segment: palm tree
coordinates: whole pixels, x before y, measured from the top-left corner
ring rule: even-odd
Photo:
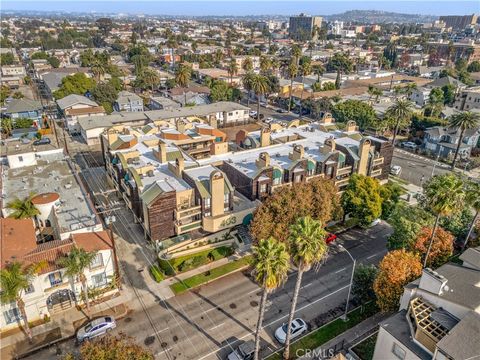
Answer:
[[[284,359],[289,359],[289,350],[291,334],[291,327],[295,312],[297,302],[302,280],[303,273],[309,270],[312,266],[321,262],[325,257],[328,251],[328,248],[325,242],[325,237],[326,233],[320,221],[314,220],[308,216],[300,218],[290,227],[289,246],[289,251],[292,257],[293,262],[297,269],[297,277],[288,320],[287,331],[284,351],[283,356]]]
[[[324,66],[320,64],[317,64],[312,66],[312,70],[315,75],[317,75],[317,82],[320,83],[320,77],[324,74],[325,70]]]
[[[464,241],[463,248],[465,248],[472,233],[476,223],[478,221],[480,213],[480,184],[474,182],[470,182],[467,187],[466,194],[466,201],[475,212],[475,215],[470,226],[469,231]]]
[[[106,72],[106,64],[102,61],[99,59],[95,59],[91,67],[91,70],[97,79],[97,81],[100,81],[102,75],[103,76]]]
[[[290,263],[289,255],[284,244],[279,242],[271,236],[269,239],[259,241],[258,245],[253,246],[253,261],[254,275],[256,282],[263,288],[260,304],[255,337],[255,352],[254,359],[259,360],[260,337],[260,333],[262,326],[268,293],[272,292],[280,286],[286,281]]]
[[[291,56],[295,59],[295,63],[298,67],[300,57],[302,54],[302,50],[298,44],[293,44],[291,48]]]
[[[2,130],[5,134],[7,138],[10,137],[11,134],[13,130],[13,124],[11,119],[9,118],[2,118],[1,121],[1,128]]]
[[[81,248],[74,247],[67,256],[61,258],[57,261],[59,265],[66,269],[64,274],[69,277],[75,278],[79,278],[82,285],[82,290],[84,295],[87,312],[90,315],[90,306],[88,294],[88,290],[87,279],[84,273],[86,269],[90,267],[94,260],[97,255],[97,251],[88,252]]]
[[[252,89],[252,84],[253,78],[255,75],[251,70],[243,75],[242,80],[243,87],[247,90],[247,107],[249,107],[250,99],[250,92]]]
[[[179,64],[181,65],[177,68],[175,75],[175,81],[179,86],[183,88],[185,106],[186,104],[186,94],[185,89],[188,85],[191,78],[191,69],[190,67],[183,64]]]
[[[333,67],[337,72],[337,76],[335,84],[337,89],[340,88],[341,78],[341,74],[344,73],[348,73],[352,70],[353,66],[352,62],[348,56],[342,53],[336,53],[330,60],[331,64]]]
[[[242,69],[247,73],[253,70],[253,62],[251,57],[245,57],[242,64]]]
[[[260,70],[261,74],[265,75],[269,71],[271,67],[271,63],[269,58],[266,56],[262,55],[260,58]]]
[[[44,265],[44,262],[23,267],[21,263],[15,262],[9,264],[4,268],[0,270],[0,287],[2,290],[0,293],[0,302],[3,304],[8,304],[15,302],[23,320],[25,332],[31,342],[32,337],[32,333],[29,325],[25,308],[25,304],[22,298],[22,292],[29,288],[36,275]]]
[[[452,170],[456,167],[455,166],[460,148],[463,141],[465,130],[469,129],[473,129],[479,126],[480,120],[480,116],[478,113],[474,113],[467,111],[468,112],[463,112],[459,114],[452,116],[449,121],[449,127],[460,129],[460,134],[458,142],[453,161],[451,166]]]
[[[436,217],[432,233],[424,260],[424,267],[427,267],[427,262],[431,249],[440,218],[442,217],[449,216],[456,211],[463,205],[463,201],[465,197],[465,193],[462,180],[452,173],[439,176],[435,176],[429,180],[425,187],[424,193],[427,206]]]
[[[300,69],[302,76],[302,88],[300,106],[300,118],[302,118],[302,105],[303,99],[304,89],[305,83],[304,85],[305,76],[309,75],[311,73],[312,69],[311,63],[310,61],[306,61],[301,64]]]
[[[9,216],[9,217],[17,219],[25,219],[32,218],[35,216],[40,214],[40,212],[35,206],[32,201],[36,194],[32,192],[22,200],[18,198],[16,198],[12,201],[7,204],[7,208],[14,210]]]
[[[231,58],[228,64],[227,69],[228,73],[230,77],[230,83],[232,86],[233,82],[233,76],[237,74],[238,70],[238,66],[236,60],[233,58]]]
[[[287,71],[290,78],[289,98],[288,109],[289,113],[291,109],[292,96],[293,84],[294,77],[297,76],[298,72],[298,67],[294,61],[292,61],[288,67]]]
[[[374,86],[370,85],[369,84],[368,91],[368,92],[370,96],[369,100],[370,102],[372,98],[375,97],[375,101],[378,102],[378,98],[383,94],[382,90]]]
[[[257,74],[256,74],[252,77],[251,86],[252,90],[253,90],[257,97],[257,119],[260,120],[260,97],[268,92],[269,88],[269,81],[267,77],[263,75]]]
[[[392,145],[395,146],[396,137],[401,123],[404,123],[410,120],[413,113],[413,107],[412,103],[408,100],[402,99],[397,99],[394,104],[391,105],[387,110],[387,115],[391,117],[395,120],[395,124],[392,142]]]
[[[275,75],[280,66],[280,62],[276,57],[272,57],[271,59],[270,57],[270,65],[272,70]]]

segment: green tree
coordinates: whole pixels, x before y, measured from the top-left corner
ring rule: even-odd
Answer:
[[[0,291],[0,302],[3,304],[8,304],[15,302],[23,320],[25,333],[30,340],[32,339],[32,335],[25,308],[25,303],[22,298],[24,293],[30,286],[36,275],[44,265],[44,263],[33,264],[25,267],[20,262],[13,262],[8,264],[2,269],[0,271],[0,287],[3,291]]]
[[[184,64],[180,64],[176,70],[175,75],[175,81],[179,86],[183,88],[187,88],[191,78],[192,68]],[[184,101],[186,104],[186,93],[184,90]]]
[[[13,65],[15,60],[13,54],[9,52],[8,53],[0,54],[0,64],[1,66],[8,65]]]
[[[424,267],[426,267],[432,246],[439,223],[439,219],[442,217],[449,216],[457,212],[463,204],[465,193],[463,186],[463,182],[455,174],[445,174],[447,175],[436,176],[432,177],[425,185],[424,189],[425,203],[426,208],[435,215],[435,222],[433,228],[432,233],[424,259]]]
[[[15,120],[15,122],[14,127],[17,129],[22,129],[31,128],[33,125],[33,120],[28,118],[19,118]]]
[[[478,113],[474,113],[469,111],[467,111],[452,116],[449,121],[449,126],[455,129],[460,130],[460,134],[453,161],[451,166],[452,170],[454,169],[458,156],[460,148],[463,143],[464,134],[466,129],[473,129],[477,128],[480,124],[480,116]]]
[[[91,266],[97,255],[97,251],[88,252],[81,248],[73,247],[71,251],[65,256],[57,260],[58,265],[65,268],[65,276],[75,278],[79,278],[82,285],[82,289],[84,296],[87,312],[89,314],[91,313],[90,308],[90,303],[89,299],[88,290],[87,279],[85,275],[85,270]]]
[[[54,98],[57,100],[69,95],[72,94],[84,95],[87,91],[92,91],[96,84],[95,80],[86,76],[84,73],[75,73],[77,74],[67,76],[61,80],[62,82],[58,90],[53,93]]]
[[[365,102],[358,100],[347,100],[337,104],[333,106],[332,110],[332,114],[336,121],[342,123],[346,123],[351,120],[355,121],[360,128],[361,129],[365,129],[375,124],[376,120],[376,115],[375,111],[371,105]]]
[[[260,100],[262,96],[268,93],[269,89],[269,81],[267,77],[263,75],[257,74],[255,74],[252,79],[251,88],[252,86],[252,91],[256,94],[257,100],[257,119],[260,119]]]
[[[215,80],[212,85],[211,87],[210,94],[210,99],[214,102],[222,101],[226,101],[230,100],[231,94],[231,88],[225,81],[219,80]]]
[[[350,179],[348,184],[341,198],[344,214],[349,214],[358,220],[361,226],[367,226],[380,217],[382,209],[382,199],[380,193],[380,185],[377,179],[357,174],[353,174]]]
[[[48,60],[49,56],[45,51],[39,51],[41,52],[36,52],[31,55],[30,58],[32,60],[37,60],[39,59]]]
[[[480,72],[480,61],[476,60],[470,63],[467,68],[467,71],[471,73],[474,72]]]
[[[356,268],[354,274],[352,288],[352,292],[353,296],[359,300],[361,304],[363,311],[363,305],[368,302],[375,299],[375,293],[373,289],[373,285],[378,272],[378,269],[373,265],[359,264]]]
[[[236,60],[233,58],[231,58],[227,66],[227,71],[230,77],[230,83],[232,86],[233,82],[233,76],[237,74],[238,72],[238,66]]]
[[[269,71],[271,68],[271,62],[269,58],[267,56],[263,55],[261,56],[260,57],[260,70],[261,74],[266,75]]]
[[[305,83],[305,76],[309,76],[312,71],[312,67],[311,64],[310,59],[307,61],[303,61],[300,66],[300,72],[302,76],[302,88],[300,106],[300,118],[302,118],[302,103],[304,91]]]
[[[2,85],[0,88],[0,101],[2,105],[4,104],[6,99],[10,96],[11,91],[10,88],[6,85]]]
[[[22,94],[20,91],[17,91],[13,93],[12,97],[15,99],[20,99],[24,98],[23,92]]]
[[[392,182],[388,182],[380,187],[380,195],[382,199],[382,213],[381,215],[382,219],[388,219],[392,213],[399,202],[401,195],[403,191],[401,186],[397,184]]]
[[[387,110],[387,116],[392,118],[395,120],[395,124],[393,134],[392,144],[395,146],[396,137],[398,132],[400,128],[407,127],[410,123],[413,112],[412,108],[413,108],[412,102],[402,99],[397,99],[394,104],[391,105]]]
[[[252,90],[252,85],[255,75],[253,72],[249,71],[245,73],[242,78],[242,83],[244,88],[247,92],[247,107],[251,106],[250,105],[250,93]]]
[[[118,92],[116,88],[110,83],[99,83],[92,91],[92,95],[95,100],[96,101],[103,106],[107,113],[111,113],[113,110],[113,104],[116,100],[118,96]]]
[[[323,65],[319,64],[314,64],[316,65],[312,65],[312,68],[313,74],[317,75],[317,82],[320,82],[320,78],[325,72],[325,68]]]
[[[292,302],[287,325],[287,331],[283,358],[289,360],[289,350],[291,335],[291,328],[294,317],[302,280],[303,273],[309,270],[313,266],[321,263],[325,258],[328,252],[328,248],[325,242],[326,231],[324,229],[322,223],[307,216],[298,219],[291,227],[289,241],[289,250],[294,264],[297,269],[297,277],[292,298]]]
[[[347,74],[352,71],[353,67],[353,63],[351,59],[345,54],[341,53],[335,53],[335,55],[330,59],[330,63],[333,68],[337,71],[337,76],[335,84],[336,84],[336,88],[339,89],[340,87],[341,81],[341,77],[343,73]]]
[[[11,136],[13,129],[13,124],[11,118],[1,118],[0,121],[2,133],[3,132],[7,138]]]
[[[262,295],[260,304],[255,336],[255,352],[254,359],[259,360],[260,336],[268,294],[284,284],[288,278],[288,272],[290,265],[290,259],[285,245],[271,237],[265,240],[260,240],[256,245],[252,247],[253,253],[253,258],[252,263],[254,276],[256,281],[262,288]]]
[[[80,349],[80,355],[79,360],[100,360],[98,359],[107,360],[153,360],[154,356],[150,350],[146,349],[135,343],[133,339],[121,333],[120,335],[115,337],[110,335],[104,336],[95,341],[87,341],[83,343]],[[71,355],[70,359],[72,360],[76,358]]]
[[[35,216],[40,214],[40,212],[33,203],[32,200],[36,195],[33,191],[28,196],[23,199],[16,198],[7,204],[7,208],[13,211],[8,216],[15,219],[25,219],[32,218]]]
[[[442,89],[440,88],[435,88],[433,89],[432,89],[429,95],[428,104],[428,109],[426,110],[429,110],[430,116],[438,116],[440,113],[443,107],[444,103],[444,93]]]
[[[381,95],[382,97],[383,92],[382,90],[372,85],[369,85],[368,89],[368,93],[370,96],[369,100],[371,101],[372,98],[375,98],[375,102],[378,102],[378,99]]]
[[[452,84],[447,84],[442,87],[443,94],[444,104],[448,105],[452,105],[454,103],[456,94],[456,86]]]
[[[297,76],[298,72],[298,68],[297,64],[293,61],[289,64],[287,71],[290,78],[289,96],[288,109],[289,113],[291,109],[292,100],[293,84],[293,82],[295,77]]]
[[[467,203],[471,209],[475,211],[475,215],[470,225],[468,233],[465,238],[463,245],[464,249],[467,245],[468,241],[479,218],[480,210],[480,184],[473,182],[469,182],[467,186],[466,197]]]
[[[51,56],[47,58],[48,63],[54,68],[58,68],[60,65],[60,61],[57,57],[53,56]]]
[[[242,63],[242,69],[247,73],[253,70],[253,62],[251,57],[245,57]]]
[[[147,67],[142,70],[137,77],[135,81],[135,86],[140,88],[144,90],[151,89],[152,93],[155,89],[155,88],[159,86],[160,82],[160,77],[158,72],[154,69],[149,68]]]

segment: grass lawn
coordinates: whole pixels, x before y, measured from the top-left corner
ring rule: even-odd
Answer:
[[[352,350],[359,356],[361,360],[372,360],[373,358],[374,351],[378,332],[373,335],[367,338],[355,346]]]
[[[244,257],[240,259],[212,269],[208,272],[196,275],[186,279],[182,282],[178,282],[170,286],[170,287],[175,294],[179,294],[188,290],[199,286],[207,282],[215,279],[222,276],[235,271],[249,264],[251,260],[252,256],[250,255]]]
[[[159,265],[163,272],[167,275],[173,275],[172,268],[178,273],[184,272],[198,267],[206,264],[209,262],[218,260],[222,258],[227,257],[233,254],[233,249],[229,246],[224,246],[216,248],[209,249],[179,257],[170,259],[169,260],[159,259]]]
[[[403,179],[402,179],[399,177],[393,175],[389,175],[389,181],[394,182],[396,182],[400,184],[407,185],[409,184],[409,182]]]
[[[344,321],[340,318],[337,319],[317,329],[311,333],[297,341],[291,344],[290,350],[290,354],[295,354],[297,349],[309,349],[313,350],[361,322],[367,318],[375,314],[378,310],[374,302],[370,302],[364,306],[364,310],[362,314],[359,307],[348,313],[348,320]],[[281,351],[274,354],[267,358],[269,360],[281,360],[282,356]]]

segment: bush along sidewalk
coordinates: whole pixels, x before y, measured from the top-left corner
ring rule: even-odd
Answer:
[[[248,267],[251,262],[252,256],[248,255],[238,260],[233,261],[221,266],[212,269],[200,274],[191,277],[184,280],[171,285],[170,287],[175,294],[179,294],[184,292],[188,290],[202,285],[226,275],[231,273]]]
[[[348,319],[345,321],[340,317],[324,325],[303,337],[292,343],[290,347],[290,354],[295,355],[298,349],[301,349],[303,354],[307,350],[313,350],[360,323],[364,320],[376,314],[379,310],[374,302],[369,302],[363,306],[363,312],[361,311],[361,307],[358,307],[348,313]],[[283,348],[266,358],[269,360],[281,360]],[[293,360],[296,357],[292,357]]]

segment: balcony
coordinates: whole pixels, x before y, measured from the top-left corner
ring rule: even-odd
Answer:
[[[186,218],[197,215],[201,213],[201,206],[199,205],[197,206],[191,207],[183,209],[175,209],[174,212],[176,221],[177,220],[185,219]]]
[[[382,173],[382,169],[375,169],[377,170],[372,170],[370,176],[372,177],[376,177],[381,175]]]
[[[372,164],[374,166],[382,165],[384,162],[384,157],[376,157],[378,158],[374,158]]]
[[[348,183],[350,179],[351,178],[348,177],[338,180],[335,181],[335,185],[338,187],[340,187],[348,184]]]
[[[345,167],[344,167],[337,169],[337,176],[346,175],[347,175],[351,174],[352,170],[352,166],[347,166]]]
[[[175,230],[176,234],[180,234],[200,228],[202,225],[202,220],[196,220],[188,223],[178,222],[175,223]]]

